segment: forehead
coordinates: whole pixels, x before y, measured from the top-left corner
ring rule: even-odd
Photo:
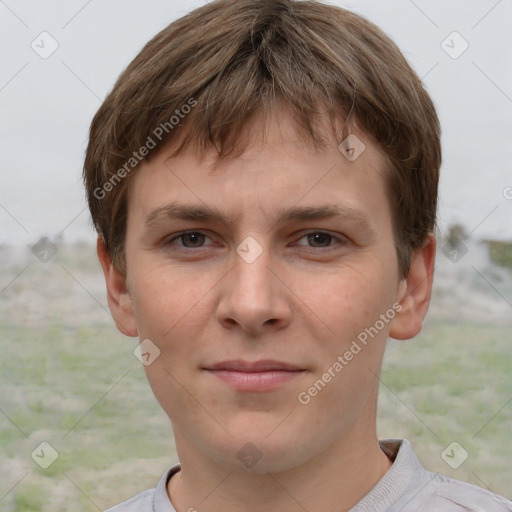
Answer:
[[[385,190],[386,159],[371,137],[359,130],[355,124],[351,126],[351,135],[339,145],[340,140],[326,116],[318,127],[324,142],[317,147],[307,138],[287,111],[279,109],[265,122],[257,116],[246,126],[241,138],[245,144],[239,153],[219,159],[215,148],[199,151],[191,145],[177,155],[173,154],[173,146],[164,147],[153,160],[142,165],[133,178],[129,191],[128,214],[151,220],[157,210],[163,211],[171,203],[175,206],[184,203],[202,208],[203,214],[209,209],[230,222],[239,221],[245,217],[254,217],[257,212],[272,222],[286,217],[286,211],[296,207],[309,208],[328,205],[364,217],[382,221],[382,216],[389,217],[390,212]]]

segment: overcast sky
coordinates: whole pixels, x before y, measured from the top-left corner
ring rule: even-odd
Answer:
[[[81,182],[81,172],[90,121],[117,77],[146,41],[174,19],[203,4],[204,0],[151,0],[143,2],[131,0],[0,0],[0,187],[0,243],[34,243],[42,236],[54,237],[63,230],[65,240],[94,240]],[[362,0],[330,2],[356,10],[381,26],[399,45],[412,65],[423,78],[436,104],[442,123],[444,156],[441,185],[440,228],[459,221],[478,238],[512,239],[512,0]]]

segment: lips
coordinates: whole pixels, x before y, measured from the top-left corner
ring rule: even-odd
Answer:
[[[252,373],[257,372],[280,371],[302,371],[300,367],[288,363],[272,360],[262,360],[253,362],[249,362],[241,360],[234,360],[217,363],[205,369],[214,371],[221,370],[243,372]]]
[[[233,360],[213,364],[204,369],[208,373],[238,391],[257,392],[271,391],[304,374],[306,370],[295,365],[279,361],[271,360],[263,360],[252,362],[240,360]]]

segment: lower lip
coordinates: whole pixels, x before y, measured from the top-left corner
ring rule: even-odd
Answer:
[[[207,370],[212,374],[229,385],[239,390],[248,391],[268,391],[277,388],[290,381],[302,375],[305,371],[282,371],[276,370],[272,371],[250,372],[245,372],[225,370]]]

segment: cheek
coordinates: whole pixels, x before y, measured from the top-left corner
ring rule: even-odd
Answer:
[[[141,265],[141,268],[150,269],[139,275],[134,275],[131,290],[134,311],[140,335],[162,341],[176,337],[175,333],[183,332],[185,328],[193,331],[201,325],[201,321],[206,315],[205,306],[208,300],[208,292],[214,287],[215,279],[208,279],[207,274],[198,275],[162,266],[152,268],[148,265]]]
[[[361,265],[361,268],[345,267],[338,272],[325,276],[301,276],[296,281],[294,292],[303,304],[302,308],[311,320],[323,325],[337,340],[341,338],[346,340],[355,336],[366,327],[373,324],[391,305],[392,297],[389,279],[378,269],[378,265]]]
[[[207,329],[211,316],[208,291],[213,287],[206,275],[197,276],[160,266],[138,275],[133,275],[132,297],[135,315],[141,341],[145,339],[151,340],[161,350],[158,356],[151,364],[144,367],[148,381],[158,402],[171,418],[180,417],[180,412],[187,410],[190,421],[205,421],[204,415],[193,399],[196,384],[189,378],[198,367],[200,353],[197,343],[205,337],[201,332]]]
[[[192,403],[186,403],[188,395],[181,386],[185,385],[188,391],[193,392],[195,383],[190,381],[190,376],[199,366],[201,355],[200,345],[209,337],[204,334],[210,328],[212,320],[212,292],[218,280],[206,273],[187,272],[169,268],[162,265],[140,275],[134,275],[132,294],[135,316],[141,340],[150,339],[160,350],[158,358],[150,365],[145,367],[146,374],[154,393],[164,410],[169,411],[186,407],[195,410]],[[141,267],[148,269],[149,265]]]

